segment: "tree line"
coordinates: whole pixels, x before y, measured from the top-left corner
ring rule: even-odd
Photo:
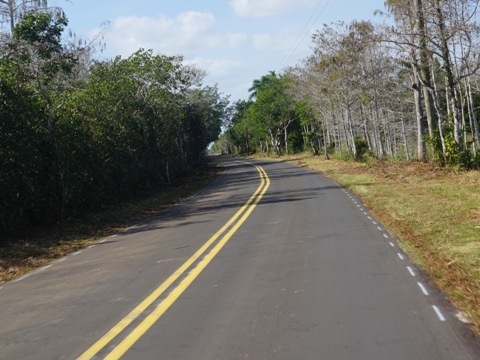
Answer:
[[[7,233],[30,225],[56,223],[98,207],[126,199],[146,191],[174,184],[180,178],[204,163],[204,155],[209,143],[217,139],[227,112],[228,100],[216,88],[201,85],[205,74],[201,69],[186,64],[181,56],[156,55],[141,49],[127,58],[118,57],[102,61],[92,59],[97,46],[66,35],[67,17],[60,8],[49,8],[46,1],[28,0],[24,1],[0,0],[0,17],[7,30],[0,33],[0,232]]]
[[[284,70],[280,75],[272,72],[253,82],[249,101],[236,101],[234,115],[228,129],[215,144],[215,151],[228,153],[270,152],[278,156],[281,152],[310,150],[316,154],[322,153],[327,157],[332,154],[345,158],[361,159],[367,157],[428,161],[468,168],[480,168],[480,136],[478,116],[480,97],[478,71],[480,67],[478,12],[479,0],[389,0],[385,2],[386,11],[377,13],[385,18],[385,22],[356,21],[346,24],[341,22],[325,25],[314,33],[312,40],[312,54],[295,66]]]

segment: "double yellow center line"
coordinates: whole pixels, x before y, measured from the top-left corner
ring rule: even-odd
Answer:
[[[198,276],[218,253],[238,229],[247,219],[266,192],[270,184],[270,180],[263,168],[259,166],[255,166],[260,175],[261,183],[255,192],[248,200],[224,226],[219,230],[192,256],[181,266],[166,280],[146,298],[109,331],[78,358],[79,360],[90,359],[96,355],[108,344],[123,331],[169,288],[194,265],[190,271],[157,307],[117,345],[113,349],[104,359],[112,360],[118,359],[160,318]],[[210,251],[199,262],[198,260],[210,249]]]

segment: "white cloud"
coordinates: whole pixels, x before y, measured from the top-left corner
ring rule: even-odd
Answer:
[[[242,46],[246,44],[248,40],[248,38],[246,34],[240,33],[233,33],[228,35],[228,46],[231,48],[237,48]]]
[[[248,93],[247,89],[251,86],[251,83],[255,77],[251,74],[253,69],[255,71],[254,67],[245,60],[215,59],[197,58],[188,60],[184,62],[189,65],[194,65],[202,69],[206,70],[207,75],[202,84],[212,86],[218,83],[220,92],[221,92],[225,95],[229,95],[231,101],[248,98]]]
[[[217,23],[214,15],[210,12],[200,12],[188,11],[175,16],[158,15],[130,16],[119,16],[111,20],[109,29],[104,38],[107,46],[104,56],[109,57],[117,55],[128,57],[140,48],[152,49],[154,54],[181,55],[185,56],[185,64],[193,64],[206,71],[205,85],[219,84],[221,91],[232,95],[232,99],[244,98],[248,97],[248,90],[254,78],[259,78],[268,71],[282,64],[282,58],[288,56],[296,57],[309,46],[307,40],[297,51],[290,51],[293,44],[298,36],[298,30],[288,29],[272,32],[267,31],[253,35],[247,34],[252,30],[239,28],[233,24],[227,28],[217,29],[222,25]],[[284,0],[277,0],[283,4],[293,4]],[[307,0],[296,0],[305,5]],[[91,31],[92,35],[98,33],[98,29]]]
[[[299,37],[298,31],[289,29],[284,29],[284,30],[271,34],[266,33],[253,35],[252,40],[254,48],[259,51],[277,52],[284,56],[286,55],[297,56],[309,51],[309,41],[301,41],[303,36]]]
[[[215,18],[211,12],[200,12],[189,11],[180,14],[173,19],[162,15],[156,17],[144,16],[119,16],[111,22],[109,30],[105,37],[107,48],[107,53],[119,54],[123,56],[128,56],[140,48],[151,49],[155,52],[167,54],[181,54],[187,56],[194,56],[201,51],[217,49],[224,47],[231,48],[241,47],[247,43],[247,36],[241,33],[222,33],[214,32]],[[97,28],[92,33],[98,32]]]
[[[243,62],[226,59],[213,59],[197,58],[193,58],[195,59],[188,60],[184,63],[191,64],[195,64],[200,68],[205,70],[210,78],[217,79],[223,77],[228,76],[235,72],[244,67]]]
[[[241,17],[265,17],[283,14],[298,8],[309,8],[314,7],[317,1],[315,0],[230,0],[229,2],[236,14]]]

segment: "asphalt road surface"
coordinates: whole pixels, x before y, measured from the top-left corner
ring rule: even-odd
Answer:
[[[457,312],[434,286],[428,277],[412,264],[383,227],[367,211],[361,201],[330,179],[289,164],[219,158],[226,172],[218,181],[188,200],[93,246],[66,257],[0,287],[0,359],[261,359],[406,360],[480,359],[479,341],[456,316]]]

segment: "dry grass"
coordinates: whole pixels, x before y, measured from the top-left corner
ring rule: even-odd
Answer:
[[[81,219],[76,219],[60,225],[46,228],[27,229],[23,235],[12,239],[7,242],[0,243],[0,284],[22,275],[53,260],[92,244],[102,238],[116,233],[172,205],[196,192],[218,177],[221,170],[212,166],[199,171],[195,176],[183,180],[175,187],[167,188],[139,199],[110,207],[89,215]]]
[[[450,168],[441,168],[428,164],[412,162],[396,162],[378,161],[368,164],[332,160],[326,161],[319,157],[305,156],[290,157],[289,161],[299,166],[308,167],[329,176],[348,188],[362,198],[370,211],[398,237],[404,249],[418,265],[425,269],[456,306],[469,318],[475,331],[480,334],[480,171],[460,172]]]

